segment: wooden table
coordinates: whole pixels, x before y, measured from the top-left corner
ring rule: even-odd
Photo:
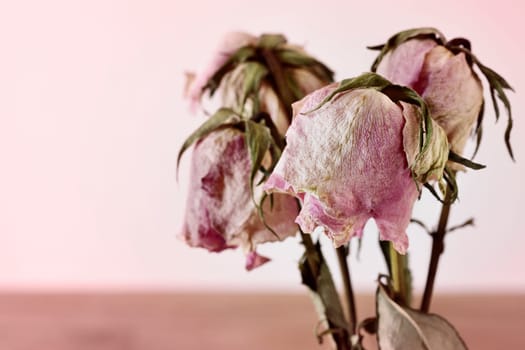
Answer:
[[[316,317],[307,294],[289,295],[273,294],[251,295],[215,294],[123,293],[117,294],[0,294],[0,350],[190,350],[195,349],[218,350],[222,349],[233,350],[247,349],[254,350],[328,349],[328,345],[318,346],[314,334]],[[525,295],[442,295],[434,299],[433,310],[447,317],[458,329],[471,349],[525,349]],[[372,316],[374,304],[372,297],[360,295],[358,299],[360,317]]]

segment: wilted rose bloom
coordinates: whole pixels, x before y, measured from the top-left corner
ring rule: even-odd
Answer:
[[[252,113],[252,100],[241,106],[239,94],[245,81],[246,64],[240,64],[232,71],[226,75],[221,83],[220,89],[222,93],[222,102],[223,106],[229,106],[239,112],[249,115]],[[259,107],[260,111],[268,113],[280,134],[284,136],[289,126],[289,116],[287,111],[280,100],[278,95],[267,80],[263,80],[258,93]],[[328,84],[330,81],[323,81],[306,69],[296,68],[292,68],[290,73],[303,96]]]
[[[403,103],[397,104],[384,94],[374,89],[355,89],[339,93],[319,109],[314,110],[338,85],[332,84],[309,95],[294,105],[294,119],[286,135],[287,145],[275,169],[265,185],[266,191],[291,193],[301,199],[303,207],[296,221],[305,232],[312,232],[321,226],[337,247],[347,242],[354,236],[361,236],[365,224],[370,218],[374,218],[379,229],[381,239],[392,241],[396,250],[404,254],[408,246],[408,239],[405,232],[410,220],[413,205],[418,196],[418,187],[415,180],[426,173],[427,179],[440,179],[448,153],[448,145],[443,131],[435,124],[429,152],[423,157],[419,156],[419,119],[416,107]]]
[[[226,129],[212,133],[197,143],[192,154],[191,179],[182,236],[189,245],[208,249],[213,252],[218,252],[229,248],[242,247],[246,254],[246,268],[250,270],[266,262],[267,258],[259,256],[254,250],[259,243],[275,241],[279,239],[266,228],[259,217],[254,205],[249,188],[250,159],[246,148],[244,135],[236,129]],[[294,197],[276,194],[273,200],[273,208],[270,210],[270,199],[264,202],[265,220],[278,234],[281,240],[298,232],[293,220],[298,210]],[[259,200],[263,194],[261,187],[255,187],[255,201]]]
[[[190,100],[193,110],[199,103],[202,95],[202,89],[207,85],[208,81],[217,71],[223,64],[225,64],[233,53],[240,48],[247,45],[256,43],[257,37],[247,33],[241,32],[230,32],[225,35],[212,56],[212,58],[204,70],[194,77],[192,78],[188,87],[186,95]]]
[[[457,154],[462,154],[466,142],[473,129],[483,104],[483,94],[482,85],[479,79],[468,63],[464,53],[454,54],[445,47],[438,44],[435,40],[414,38],[405,42],[388,52],[377,67],[377,73],[385,77],[393,83],[407,86],[412,88],[422,96],[429,107],[432,117],[446,132],[452,151]],[[454,168],[458,168],[457,164]]]
[[[263,193],[261,186],[254,188],[254,198],[251,197],[250,178],[251,162],[243,133],[231,128],[213,132],[202,139],[195,146],[192,158],[192,172],[184,227],[182,236],[190,245],[205,248],[211,251],[218,251],[239,246],[246,252],[246,268],[251,269],[269,260],[258,255],[255,251],[258,244],[283,239],[296,233],[298,228],[293,219],[299,214],[296,199],[289,195],[275,194],[272,207],[269,199],[264,203],[265,221],[278,234],[279,238],[266,228],[259,216],[255,203],[259,203]],[[233,110],[243,118],[250,118],[260,112],[267,112],[278,132],[283,137],[289,125],[290,117],[281,99],[270,82],[270,71],[263,61],[250,61],[239,62],[222,77],[218,90],[222,99],[222,106]],[[230,33],[225,38],[210,65],[194,79],[189,89],[189,97],[193,103],[198,103],[208,81],[240,47],[248,46],[257,47],[260,38],[243,33]],[[282,65],[287,77],[293,80],[294,92],[302,96],[329,83],[314,74],[306,68]],[[253,69],[260,73],[262,78],[250,98],[246,99],[245,86],[251,84],[248,79],[253,79]],[[278,48],[304,53],[301,48],[284,43]]]

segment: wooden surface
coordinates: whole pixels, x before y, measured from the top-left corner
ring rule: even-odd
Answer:
[[[200,349],[213,350],[218,349],[283,350],[299,349],[303,350],[328,349],[328,345],[318,346],[314,334],[316,317],[307,294],[289,295],[278,295],[164,294],[88,294],[83,295],[37,294],[0,294],[0,350],[185,350]],[[440,313],[451,321],[461,333],[471,349],[525,349],[525,295],[483,296],[464,296],[439,296],[434,300],[433,311]],[[373,315],[373,300],[371,296],[358,296],[360,318]]]

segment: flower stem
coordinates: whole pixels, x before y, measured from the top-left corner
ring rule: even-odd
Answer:
[[[342,246],[336,249],[337,255],[343,282],[344,292],[346,300],[348,317],[349,321],[349,331],[351,335],[356,334],[357,321],[356,310],[356,305],[351,281],[350,272],[347,259],[349,247],[347,246]]]
[[[426,283],[420,309],[423,312],[427,313],[429,312],[433,291],[434,283],[440,257],[444,250],[444,238],[446,234],[449,215],[451,206],[450,199],[451,195],[449,190],[447,190],[445,196],[444,203],[443,203],[437,229],[432,235],[432,247]]]
[[[398,253],[391,242],[389,242],[389,252],[391,268],[391,277],[395,293],[395,297],[396,301],[404,305],[409,306],[411,293],[411,288],[410,283],[409,276],[407,272],[408,268],[408,262],[407,257]]]
[[[339,320],[340,327],[331,318],[335,316],[334,312],[344,318],[344,314],[337,295],[337,291],[329,272],[325,265],[325,270],[328,274],[323,280],[323,285],[317,287],[312,291],[319,296],[313,298],[314,303],[321,303],[321,309],[316,308],[319,313],[319,319],[327,321],[328,330],[331,335],[337,350],[351,350],[350,339],[345,326],[344,328]],[[320,264],[325,262],[321,252],[317,248],[310,235],[300,231],[303,244],[305,248],[306,262],[317,282],[322,282],[318,279],[322,272],[323,267]],[[318,290],[319,287],[323,290]],[[343,324],[346,322],[343,320]]]

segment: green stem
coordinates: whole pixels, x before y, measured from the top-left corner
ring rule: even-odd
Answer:
[[[422,299],[420,310],[425,313],[429,312],[437,270],[440,257],[444,250],[444,238],[446,234],[451,205],[450,200],[451,195],[449,190],[447,190],[445,196],[444,202],[442,207],[437,230],[432,235],[432,246],[431,255],[425,288]]]
[[[349,322],[349,331],[351,335],[356,334],[357,328],[356,330],[357,325],[356,306],[350,275],[350,272],[347,258],[348,256],[348,246],[342,246],[336,249],[339,264],[342,278],[345,297]]]
[[[399,254],[395,249],[392,243],[389,243],[389,250],[391,269],[391,277],[395,294],[397,301],[405,305],[409,305],[411,292],[409,289],[409,284],[407,280],[407,274],[406,272],[408,268],[406,256]]]

